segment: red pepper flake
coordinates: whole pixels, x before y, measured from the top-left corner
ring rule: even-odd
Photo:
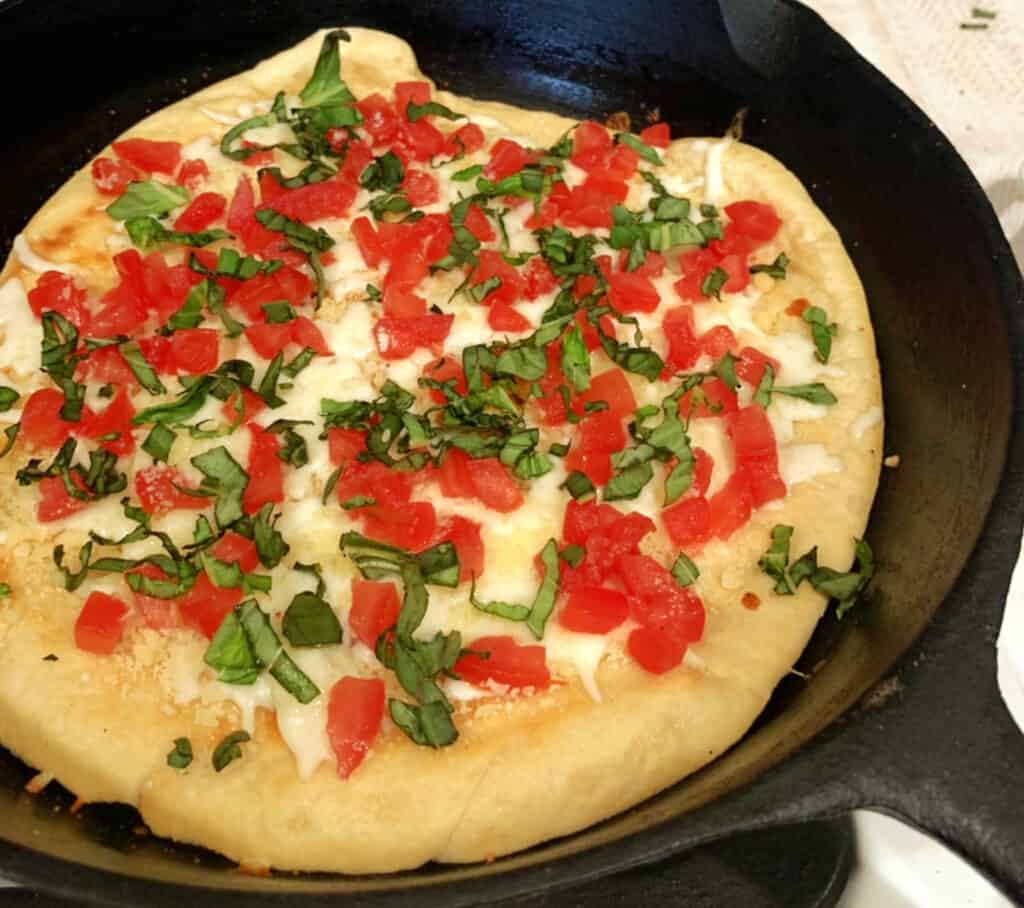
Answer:
[[[760,599],[754,592],[746,592],[741,598],[741,604],[746,608],[750,610],[756,610],[761,603]]]
[[[797,298],[792,301],[785,311],[788,314],[797,317],[802,317],[803,313],[811,306],[810,302],[805,298]]]

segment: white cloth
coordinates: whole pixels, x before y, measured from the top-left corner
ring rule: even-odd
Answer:
[[[803,0],[919,105],[948,137],[971,168],[991,200],[1019,264],[1024,268],[1024,65],[1024,2],[1019,0]],[[1013,575],[998,643],[998,682],[1003,698],[1019,727],[1024,731],[1024,560],[1019,556]],[[991,20],[972,16],[975,6],[997,13]],[[963,29],[962,23],[987,24],[986,29]]]

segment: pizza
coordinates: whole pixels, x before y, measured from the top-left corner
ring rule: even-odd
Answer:
[[[86,801],[135,804],[153,833],[217,850],[247,867],[363,873],[493,858],[583,828],[641,801],[713,760],[743,735],[798,657],[831,597],[847,609],[872,576],[871,551],[861,539],[879,476],[882,430],[880,378],[866,299],[839,237],[796,178],[771,156],[732,138],[672,138],[669,125],[583,122],[436,91],[403,41],[376,30],[330,30],[154,114],[121,136],[57,191],[22,231],[0,277],[0,647],[0,743]]]

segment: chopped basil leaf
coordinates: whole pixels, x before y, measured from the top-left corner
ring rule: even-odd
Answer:
[[[151,394],[157,395],[166,393],[166,388],[160,380],[156,372],[146,359],[137,342],[131,341],[120,346],[122,355],[142,387]]]
[[[278,352],[268,366],[256,392],[270,408],[275,409],[284,405],[286,401],[277,394],[277,385],[283,365],[283,352]]]
[[[168,766],[181,770],[187,768],[193,760],[193,752],[191,743],[189,739],[185,737],[180,737],[174,740],[174,747],[167,755],[166,761]]]
[[[502,281],[500,277],[492,276],[484,281],[471,287],[469,291],[472,298],[475,302],[481,302],[488,296],[502,287]]]
[[[856,570],[843,573],[826,567],[818,567],[809,578],[812,585],[818,592],[837,600],[836,616],[841,619],[855,605],[873,576],[875,568],[872,550],[866,541],[858,538],[855,545]]]
[[[228,766],[233,761],[242,757],[243,753],[240,744],[250,741],[250,736],[245,730],[239,730],[231,733],[220,742],[214,751],[212,757],[212,764],[216,772],[220,772]]]
[[[789,260],[785,253],[780,253],[771,264],[760,264],[749,267],[750,274],[764,273],[777,280],[785,279],[787,275],[787,268]]]
[[[311,592],[301,592],[293,598],[284,615],[282,623],[282,633],[293,646],[302,647],[320,646],[340,643],[342,639],[342,629],[337,617],[326,601]]]
[[[271,231],[283,233],[299,250],[309,251],[302,246],[310,247],[320,253],[329,250],[334,244],[333,238],[321,228],[314,229],[300,221],[289,218],[270,208],[258,210],[255,215],[258,222]],[[303,244],[296,246],[296,242]]]
[[[419,745],[437,748],[450,745],[457,739],[458,733],[444,702],[434,701],[421,705],[412,705],[391,697],[388,702],[389,713],[392,720],[409,738]]]
[[[12,388],[4,386],[0,386],[0,412],[5,412],[11,409],[20,397],[19,392]]]
[[[351,41],[349,34],[343,29],[336,29],[325,35],[311,78],[298,94],[304,103],[310,107],[347,104],[356,100],[340,76],[341,66],[339,41]]]
[[[557,597],[560,575],[557,542],[551,538],[541,551],[541,561],[544,568],[544,577],[531,607],[529,616],[526,620],[527,626],[538,640],[543,638],[547,621],[554,608]]]
[[[170,243],[192,247],[201,247],[220,240],[233,239],[232,233],[219,228],[197,232],[181,232],[168,229],[155,218],[150,216],[130,217],[125,223],[126,229],[134,245],[144,250],[163,243]]]
[[[397,155],[389,151],[374,160],[364,169],[360,178],[360,185],[371,192],[381,192],[390,194],[398,191],[405,177],[405,170],[401,160]]]
[[[752,400],[753,403],[767,409],[770,403],[772,391],[774,386],[774,369],[770,363],[765,363],[763,372],[757,388]]]
[[[789,577],[794,587],[811,577],[818,568],[817,559],[817,547],[815,546],[793,563],[788,570]]]
[[[453,181],[463,182],[468,181],[482,174],[484,169],[482,165],[477,164],[462,169],[451,175]]]
[[[248,130],[257,128],[268,127],[288,120],[288,114],[284,92],[278,92],[268,113],[250,117],[231,128],[222,138],[220,144],[221,153],[234,160],[243,160],[266,149],[259,147],[245,147],[233,148],[235,141],[241,139]]]
[[[614,140],[618,143],[626,145],[634,150],[644,160],[656,165],[663,165],[664,162],[656,150],[645,143],[638,137],[631,134],[623,132],[616,135]]]
[[[793,386],[773,386],[773,393],[784,395],[805,400],[813,404],[826,405],[833,405],[837,403],[837,397],[822,383],[817,382],[812,384]]]
[[[703,217],[708,218],[717,218],[719,214],[717,207],[714,205],[705,203],[700,205],[700,212]]]
[[[793,532],[793,526],[777,525],[771,531],[771,545],[758,562],[759,568],[776,581],[774,590],[777,595],[794,595],[794,586],[787,575],[790,553],[790,543]]]
[[[701,291],[704,296],[710,297],[712,296],[719,300],[721,299],[721,290],[730,277],[721,267],[714,267],[705,278],[701,286]]]
[[[737,391],[740,387],[740,383],[735,370],[735,358],[731,353],[727,352],[723,356],[714,366],[712,371],[733,391]]]
[[[283,301],[276,301],[278,302],[264,303],[261,307],[265,314],[265,319],[268,324],[282,324],[287,323],[296,319],[297,315],[290,303]]]
[[[204,475],[200,489],[216,492],[215,516],[219,527],[225,528],[244,515],[242,499],[249,480],[247,473],[234,459],[224,446],[218,446],[192,458],[190,462]]]
[[[320,690],[295,663],[283,648],[279,639],[273,629],[268,615],[259,608],[255,601],[250,599],[237,606],[235,612],[257,659],[261,664],[267,667],[270,673],[299,703],[307,704],[320,695]]]
[[[6,442],[2,450],[0,450],[0,460],[10,452],[14,445],[20,430],[21,423],[19,422],[6,428],[3,433],[6,439]]]
[[[584,547],[576,544],[571,544],[564,547],[559,553],[559,557],[573,568],[577,568],[586,556],[586,551]]]
[[[561,362],[561,366],[566,378],[575,388],[579,392],[583,392],[589,389],[591,384],[591,372],[590,355],[583,337],[582,331],[579,325],[575,326],[563,336]]]
[[[466,119],[466,115],[457,113],[442,105],[436,102],[428,102],[424,104],[416,104],[411,101],[407,104],[406,115],[409,122],[415,122],[425,116],[431,115],[441,117],[448,120]]]
[[[12,593],[12,589],[10,585],[5,582],[0,582],[0,598],[6,598],[10,597]]]
[[[226,615],[204,655],[204,662],[218,672],[218,680],[230,684],[253,684],[262,672],[262,668],[235,611],[231,611]]]
[[[693,561],[684,553],[680,552],[670,571],[680,586],[685,587],[690,585],[698,578],[700,574],[699,570]]]
[[[595,494],[595,487],[593,483],[587,475],[578,471],[572,471],[562,485],[576,501]]]
[[[149,454],[154,460],[168,462],[171,448],[177,436],[174,432],[161,423],[155,424],[141,445],[142,450]]]
[[[351,510],[378,504],[376,499],[368,496],[355,496],[342,503],[343,510]]]
[[[126,220],[138,217],[163,215],[189,202],[191,197],[186,188],[149,179],[149,181],[132,181],[125,192],[105,210],[113,220]]]
[[[653,470],[649,462],[632,463],[620,471],[605,485],[602,498],[607,501],[630,499],[635,499],[643,488],[653,477]]]
[[[819,307],[813,306],[805,310],[802,316],[803,320],[811,326],[812,334],[816,349],[816,358],[822,363],[827,363],[831,354],[832,338],[838,333],[838,326],[834,323],[829,323],[827,313]]]

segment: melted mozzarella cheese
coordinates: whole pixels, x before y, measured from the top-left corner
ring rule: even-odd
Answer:
[[[779,468],[781,476],[788,487],[813,479],[819,475],[838,472],[842,470],[842,460],[829,454],[823,444],[783,445],[779,450]]]
[[[601,703],[602,699],[596,676],[602,658],[608,646],[608,636],[603,634],[591,634],[575,633],[564,628],[554,621],[550,621],[546,629],[543,642],[547,651],[549,661],[553,663],[568,663],[575,670],[588,693],[594,701]]]
[[[856,440],[860,440],[867,431],[879,423],[882,418],[882,408],[879,406],[873,406],[854,421],[850,428],[850,432]]]
[[[23,234],[18,234],[15,238],[13,244],[13,251],[18,258],[27,268],[38,273],[49,271],[56,271],[66,274],[73,274],[76,269],[71,265],[55,263],[36,254],[27,241]]]
[[[26,291],[20,279],[12,278],[0,288],[0,360],[7,371],[11,372],[19,379],[34,380],[33,385],[38,384],[38,373],[43,335],[41,323],[34,315],[29,305]]]
[[[725,139],[711,143],[705,154],[704,189],[704,202],[717,205],[724,198],[725,190],[723,160],[726,150],[731,143],[731,139]]]

